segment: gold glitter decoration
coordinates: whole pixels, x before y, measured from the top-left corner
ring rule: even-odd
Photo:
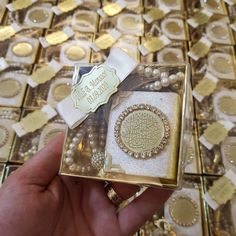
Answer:
[[[180,25],[180,24],[177,23],[173,21],[169,22],[168,22],[166,26],[166,28],[171,34],[178,35],[182,33],[183,29]]]
[[[179,225],[184,227],[188,227],[192,226],[197,222],[199,215],[198,207],[196,202],[194,200],[187,196],[178,196],[172,198],[169,205],[169,212],[171,217],[175,223]]]
[[[43,141],[44,145],[44,146],[48,145],[50,141],[51,141],[60,133],[64,131],[63,129],[52,129],[52,130],[48,132],[45,136]]]
[[[0,82],[0,97],[7,98],[11,98],[17,96],[20,92],[22,87],[20,82],[14,79],[10,78],[5,78],[7,79],[1,79]]]
[[[35,9],[33,10],[32,10],[29,14],[28,18],[34,23],[40,23],[44,22],[48,19],[49,15],[47,11],[42,9]]]
[[[233,67],[231,61],[227,58],[226,58],[223,56],[219,56],[213,59],[215,60],[212,62],[212,66],[213,66],[215,70],[221,73],[226,74],[233,72]]]
[[[78,61],[83,59],[86,55],[86,54],[85,50],[81,47],[77,45],[73,45],[69,46],[69,47],[65,49],[65,54],[68,59],[74,61]]]
[[[65,83],[61,83],[61,84],[56,85],[54,88],[52,93],[55,100],[58,102],[62,100],[70,94],[71,90],[70,85]]]
[[[24,57],[29,56],[31,55],[33,51],[33,47],[31,43],[24,41],[26,42],[16,42],[12,47],[12,51],[16,56],[20,57]]]
[[[236,115],[236,99],[231,97],[232,96],[224,96],[220,97],[220,98],[218,102],[218,105],[221,111],[227,115],[233,116]]]
[[[0,148],[4,146],[7,142],[9,137],[9,132],[7,128],[2,125],[0,125]]]
[[[150,158],[158,154],[166,145],[170,134],[170,130],[169,123],[165,114],[155,107],[147,104],[137,104],[127,108],[127,109],[122,112],[116,122],[114,132],[115,138],[117,143],[122,150],[127,153],[131,156],[138,159],[145,159]]]

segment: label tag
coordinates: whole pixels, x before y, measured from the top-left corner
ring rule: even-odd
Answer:
[[[15,0],[17,1],[13,1],[12,3],[6,5],[6,6],[8,9],[8,10],[12,12],[24,9],[30,6],[34,3],[38,1],[36,0]]]
[[[209,51],[211,46],[212,46],[212,42],[207,39],[206,37],[202,37],[197,43],[193,45],[193,46],[188,53],[188,54],[192,59],[196,61],[203,57],[207,55]]]
[[[31,76],[28,80],[27,82],[30,86],[34,88],[38,86],[40,84],[42,84],[52,79],[56,74],[57,73],[62,69],[62,65],[56,61],[54,60],[52,60],[52,61],[48,63],[48,65],[42,67],[37,69]]]
[[[200,25],[202,25],[208,23],[208,22],[210,18],[213,14],[213,13],[206,9],[202,9],[204,10],[201,10],[195,13],[193,17],[188,19],[187,22],[190,25],[194,28],[196,28]]]
[[[145,14],[143,16],[144,20],[148,23],[153,23],[151,22],[159,20],[163,18],[164,18],[165,15],[170,12],[170,9],[166,7],[163,5],[162,5],[158,8],[153,8]]]
[[[45,36],[46,37],[39,37],[39,40],[41,44],[44,48],[46,48],[53,45],[57,45],[62,43],[66,41],[71,37],[74,35],[74,31],[69,27],[65,27],[63,30],[54,32]]]
[[[134,70],[138,63],[131,57],[120,48],[112,48],[108,57],[104,63],[99,66],[95,66],[89,73],[85,74],[80,78],[78,75],[78,66],[75,67],[75,71],[73,77],[73,81],[72,94],[57,104],[57,109],[61,116],[70,128],[74,128],[78,126],[88,116],[88,112],[94,111],[101,105],[107,102],[110,96],[117,90],[117,86]],[[75,106],[79,107],[76,110]]]
[[[214,209],[216,209],[221,205],[225,204],[230,200],[232,199],[235,193],[236,189],[235,183],[236,175],[230,170],[228,170],[225,175],[221,177],[217,180],[213,182],[213,184],[209,189],[204,196],[204,198],[209,205]]]
[[[80,0],[66,0],[62,2],[61,2],[56,6],[52,7],[53,12],[57,15],[62,15],[60,14],[65,13],[73,10],[78,7],[78,6],[82,4],[82,1]]]
[[[90,44],[90,47],[96,52],[107,49],[113,46],[116,41],[121,37],[121,33],[118,31],[114,29],[109,31],[108,32],[108,33],[102,35],[96,39],[94,43]]]
[[[0,42],[4,41],[12,37],[13,36],[22,29],[20,26],[15,23],[13,23],[13,24],[5,26],[1,26],[0,29]]]
[[[203,79],[200,80],[195,87],[192,93],[195,98],[200,102],[207,96],[211,95],[214,91],[216,88],[217,84],[219,80],[214,76],[211,73],[207,72],[203,78]]]
[[[163,35],[159,37],[152,37],[146,41],[142,44],[138,46],[139,49],[143,56],[145,56],[149,54],[150,53],[156,52],[160,50],[167,45],[171,43],[171,41],[164,35]]]
[[[2,71],[9,67],[9,65],[3,57],[1,57],[0,60],[0,71]]]
[[[214,145],[219,145],[228,135],[228,131],[232,129],[234,127],[234,123],[227,121],[222,121],[215,122],[208,126],[205,130],[203,134],[204,135],[201,135],[199,139],[200,143],[210,150],[212,149]]]
[[[12,127],[15,131],[19,138],[20,137],[21,137],[27,134],[27,133],[31,133],[43,127],[49,120],[57,115],[57,113],[53,108],[48,105],[45,105],[41,110],[37,110],[30,113],[19,122],[15,124],[12,125]]]
[[[103,64],[99,66],[94,66],[90,72],[82,76],[80,82],[72,87],[72,91],[71,96],[74,103],[75,108],[79,109],[84,113],[95,112],[100,105],[107,103],[111,95],[116,92],[120,81],[115,72],[115,70],[108,67]]]
[[[113,3],[110,3],[106,5],[101,9],[98,9],[97,12],[99,15],[103,17],[112,16],[119,14],[126,6],[126,4],[124,0],[119,0]]]
[[[235,5],[236,4],[236,0],[224,0],[225,2],[231,6]]]

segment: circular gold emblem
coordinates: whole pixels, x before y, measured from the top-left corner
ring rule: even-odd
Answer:
[[[227,74],[232,72],[233,71],[233,67],[231,61],[227,58],[226,58],[223,56],[219,56],[215,58],[212,65],[216,71],[221,72],[219,73]]]
[[[127,16],[123,18],[122,21],[123,26],[127,29],[133,29],[137,27],[138,22],[136,18],[132,16]]]
[[[0,125],[0,148],[4,146],[7,142],[9,136],[9,132],[8,132],[7,128],[3,127],[5,126]]]
[[[224,39],[227,38],[228,34],[228,32],[226,28],[225,28],[221,25],[214,25],[211,30],[213,34],[216,38]]]
[[[21,57],[25,57],[31,55],[33,51],[33,46],[28,42],[19,42],[15,43],[12,47],[12,51],[16,56]]]
[[[227,115],[235,116],[236,114],[236,99],[230,96],[223,96],[219,98],[218,105],[221,111]]]
[[[61,83],[61,84],[56,85],[53,90],[53,96],[55,100],[59,102],[60,101],[62,100],[70,94],[71,90],[70,85],[65,83]]]
[[[36,10],[32,10],[29,14],[29,18],[32,22],[36,23],[40,23],[44,22],[48,19],[49,15],[47,11],[42,9],[34,9]]]
[[[14,97],[20,93],[21,87],[21,83],[18,81],[14,79],[8,78],[4,79],[1,79],[0,82],[0,97],[6,98],[10,98]]]
[[[153,106],[145,104],[137,104],[130,107],[123,111],[116,122],[114,132],[117,143],[122,150],[127,153],[131,156],[138,159],[143,159],[150,158],[155,155],[159,153],[166,146],[169,136],[170,129],[169,127],[169,123],[165,114],[163,113],[157,108]]]
[[[163,55],[163,59],[165,62],[172,63],[176,63],[180,61],[180,59],[179,59],[177,54],[173,52],[170,51],[168,52]]]
[[[84,58],[86,54],[85,50],[81,47],[77,45],[73,45],[69,46],[69,47],[65,49],[65,54],[68,59],[74,61],[78,61]]]
[[[169,208],[169,212],[171,217],[175,223],[181,226],[185,227],[189,227],[193,225],[197,222],[199,214],[198,209],[197,203],[189,197],[187,196],[179,196],[177,197],[173,197],[170,202]]]
[[[45,147],[47,145],[48,145],[50,141],[51,141],[60,133],[64,131],[63,129],[54,129],[50,131],[45,135],[43,142]]]
[[[174,21],[171,21],[167,23],[166,28],[171,34],[178,35],[182,33],[183,29],[178,23]]]

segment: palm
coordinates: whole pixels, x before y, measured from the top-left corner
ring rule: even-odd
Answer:
[[[15,235],[22,236],[52,236],[50,235],[61,236],[112,235],[132,235],[145,220],[152,215],[157,208],[159,204],[164,202],[168,197],[171,192],[167,191],[150,189],[128,206],[117,213],[116,208],[109,200],[104,189],[102,182],[77,178],[62,176],[57,175],[60,163],[59,159],[62,145],[62,138],[56,141],[21,167],[7,179],[0,191],[0,235],[11,236]]]

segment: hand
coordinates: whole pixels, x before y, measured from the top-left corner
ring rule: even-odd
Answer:
[[[108,198],[105,191],[103,182],[58,175],[63,139],[63,135],[60,135],[45,148],[39,152],[22,166],[20,167],[10,175],[0,190],[0,235],[9,236],[63,236],[110,235],[114,236],[119,235],[131,235],[136,232],[141,225],[156,211],[161,204],[165,202],[170,195],[171,191],[156,189],[148,189],[139,197],[123,209],[117,213],[116,208]],[[123,197],[129,197],[137,190],[136,186],[121,184],[114,184],[114,189]]]

